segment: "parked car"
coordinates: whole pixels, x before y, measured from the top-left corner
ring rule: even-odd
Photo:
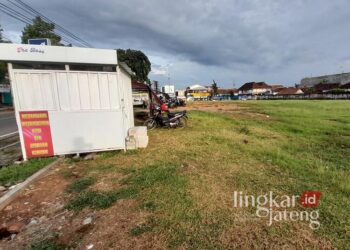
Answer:
[[[147,107],[147,101],[140,97],[135,97],[137,98],[133,98],[133,106],[142,106],[143,108]]]
[[[211,100],[216,101],[221,101],[224,99],[220,96],[215,96],[211,98],[213,99]]]

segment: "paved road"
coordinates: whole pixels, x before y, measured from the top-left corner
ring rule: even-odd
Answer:
[[[17,126],[14,113],[13,111],[0,111],[0,136],[6,134],[17,131]]]

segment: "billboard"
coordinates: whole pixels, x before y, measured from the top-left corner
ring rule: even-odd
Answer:
[[[47,111],[30,111],[28,112],[19,112],[24,142],[25,151],[28,158],[43,157],[53,156],[54,154],[51,133],[49,117]]]
[[[49,45],[50,47],[51,43],[51,40],[46,38],[37,38],[35,39],[28,39],[28,44],[35,45]]]

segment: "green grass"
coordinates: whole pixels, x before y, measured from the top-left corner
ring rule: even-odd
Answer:
[[[96,179],[92,177],[86,177],[75,181],[69,185],[66,189],[67,192],[70,193],[79,193],[86,189],[90,186],[94,184],[96,181]]]
[[[346,216],[350,203],[350,187],[349,183],[350,171],[350,103],[346,101],[288,101],[286,102],[269,102],[253,103],[251,110],[257,112],[264,112],[274,118],[271,122],[263,122],[249,121],[250,127],[256,127],[278,133],[282,138],[271,144],[260,147],[253,147],[248,150],[250,156],[266,164],[274,166],[264,175],[275,176],[278,170],[277,176],[292,181],[286,181],[278,188],[293,193],[299,194],[306,190],[320,190],[322,194],[322,203],[320,207],[321,221],[321,229],[316,233],[329,238],[341,247],[347,246],[350,241],[348,230],[350,223],[349,216]],[[276,184],[271,186],[276,189]]]
[[[90,167],[89,170],[89,171],[98,172],[109,172],[113,170],[113,165],[98,165],[94,167]]]
[[[174,232],[169,239],[169,247],[175,247],[179,246],[186,241],[186,237],[182,233],[186,231],[187,226],[180,223],[174,227],[174,224],[182,221],[191,222],[193,226],[200,223],[201,218],[200,213],[196,207],[194,201],[191,196],[187,193],[188,189],[188,178],[182,173],[180,166],[165,165],[151,165],[142,168],[135,172],[132,171],[131,174],[121,181],[123,184],[138,190],[138,198],[143,201],[139,208],[149,211],[158,212],[164,215],[155,220],[152,216],[147,223],[136,226],[131,232],[132,235],[136,236],[145,232],[154,231],[161,233],[169,230]]]
[[[143,223],[136,226],[130,230],[130,234],[133,236],[138,236],[145,233],[150,232],[152,231],[154,227],[156,222],[154,221],[153,217],[150,217],[146,223]]]
[[[73,172],[70,170],[65,170],[67,169],[63,170],[62,170],[59,172],[61,176],[63,176],[64,178],[68,178],[67,179],[72,177],[75,176]]]
[[[68,209],[77,211],[81,210],[86,207],[97,209],[104,209],[110,207],[115,202],[120,199],[132,198],[136,195],[137,191],[134,189],[128,188],[120,189],[116,191],[105,192],[91,191],[86,191],[79,194],[74,198],[70,201],[68,203],[65,207]]]
[[[46,240],[48,239],[32,243],[30,247],[31,250],[59,250],[68,249],[67,247],[60,245],[50,240]]]
[[[56,158],[39,158],[35,159],[31,159],[24,163],[19,165],[11,165],[0,169],[0,185],[12,185],[23,181],[42,168],[53,162]]]
[[[172,135],[180,142],[177,148],[172,147],[171,156],[162,157],[160,161],[170,161],[180,164],[184,162],[197,166],[195,173],[180,175],[186,185],[170,185],[172,190],[168,191],[164,188],[165,175],[158,173],[159,180],[150,174],[143,178],[136,178],[133,183],[142,183],[151,190],[143,199],[151,203],[154,211],[163,211],[161,230],[172,233],[169,237],[169,247],[182,246],[200,248],[227,248],[227,242],[220,242],[219,235],[230,228],[233,219],[228,207],[218,203],[210,209],[199,209],[203,203],[209,206],[215,196],[220,196],[218,192],[230,192],[226,196],[235,190],[241,190],[251,194],[258,194],[270,191],[292,195],[299,195],[306,190],[318,190],[322,192],[322,200],[319,208],[321,216],[321,229],[315,232],[315,237],[323,237],[337,247],[343,248],[350,243],[349,232],[350,219],[347,215],[350,204],[349,198],[350,194],[350,103],[346,101],[263,101],[247,103],[248,110],[241,111],[238,119],[229,112],[221,114],[198,111],[190,112],[190,127],[184,132],[174,131]],[[294,231],[289,231],[280,239],[289,242],[288,237]],[[257,225],[255,230],[262,234],[266,228]],[[216,222],[203,224],[205,218]],[[167,171],[176,176],[173,168],[168,168]],[[264,115],[248,116],[244,112]],[[158,180],[157,184],[152,187],[153,180]],[[313,244],[305,244],[306,247],[313,247]],[[149,171],[145,166],[141,171]],[[184,195],[178,199],[179,194]]]
[[[105,159],[112,157],[120,153],[120,151],[105,151],[107,152],[102,152],[98,154],[99,156]]]
[[[329,246],[340,249],[346,249],[350,244],[350,218],[348,214],[350,204],[350,101],[248,101],[246,102],[225,102],[224,105],[239,105],[240,109],[234,107],[228,110],[218,107],[218,112],[190,111],[188,125],[184,130],[169,130],[159,129],[149,132],[150,142],[148,148],[126,153],[112,154],[92,162],[84,163],[84,169],[89,173],[93,172],[97,182],[110,183],[112,191],[106,192],[92,191],[81,191],[67,204],[67,208],[77,211],[87,207],[94,209],[103,209],[111,206],[120,199],[135,199],[138,203],[136,209],[140,209],[149,214],[147,221],[133,226],[129,233],[131,237],[150,234],[155,238],[159,237],[166,248],[195,249],[270,248],[279,250],[283,247],[316,249]],[[250,218],[254,212],[251,208],[234,209],[232,202],[233,191],[242,191],[248,194],[258,195],[272,191],[277,194],[298,195],[307,190],[317,190],[322,192],[321,203],[319,207],[321,228],[315,231],[311,230],[305,221],[277,223],[269,227],[264,220],[254,220]],[[115,189],[116,182],[121,188]],[[242,222],[240,218],[249,218]]]

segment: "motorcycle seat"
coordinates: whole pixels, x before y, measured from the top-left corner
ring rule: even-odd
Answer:
[[[168,113],[168,117],[173,117],[178,114],[186,114],[187,113],[185,109],[184,111],[174,112],[170,112]]]

